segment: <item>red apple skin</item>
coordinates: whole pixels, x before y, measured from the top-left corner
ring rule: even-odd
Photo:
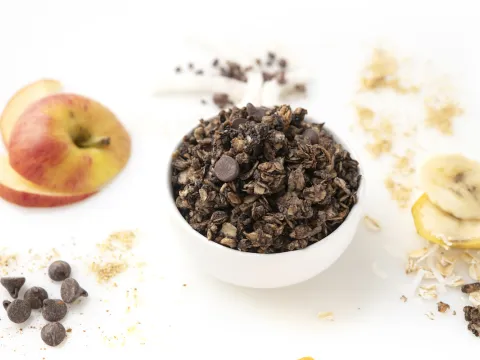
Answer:
[[[130,136],[114,114],[98,102],[78,95],[61,93],[49,96],[37,101],[28,108],[17,121],[11,135],[8,147],[11,167],[24,178],[36,184],[52,191],[67,193],[89,193],[97,191],[110,181],[124,168],[130,156],[131,148]],[[79,127],[85,128],[94,136],[106,137],[110,138],[110,144],[104,148],[80,148],[75,145],[72,138]]]
[[[42,194],[38,194],[20,191],[17,191],[0,184],[0,197],[13,204],[24,207],[39,208],[48,208],[69,205],[83,200],[95,194],[94,193],[88,194],[70,195],[49,197]]]

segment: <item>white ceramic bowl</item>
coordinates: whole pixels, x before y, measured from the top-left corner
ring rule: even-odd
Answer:
[[[169,162],[167,184],[171,195],[168,201],[175,224],[173,224],[179,238],[183,243],[186,252],[194,262],[199,270],[207,273],[222,281],[243,287],[260,288],[275,288],[288,286],[305,281],[319,274],[328,268],[340,257],[350,244],[356,232],[360,220],[362,216],[365,190],[365,176],[360,162],[361,183],[358,192],[358,202],[352,209],[344,222],[332,233],[320,241],[301,250],[287,252],[275,254],[262,254],[243,252],[225,247],[209,240],[194,230],[190,226],[177,209],[173,197],[171,183],[171,162]],[[359,160],[352,148],[327,127],[325,127],[344,148],[349,151],[353,159]]]

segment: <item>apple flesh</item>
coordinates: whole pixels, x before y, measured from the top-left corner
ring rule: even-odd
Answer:
[[[52,207],[70,204],[80,201],[94,194],[93,193],[85,194],[69,194],[53,192],[38,186],[28,181],[20,176],[10,167],[8,157],[4,156],[0,158],[0,197],[9,202],[18,205],[26,207]]]
[[[78,95],[62,93],[48,96],[39,100],[27,108],[16,122],[11,133],[8,146],[11,167],[24,178],[35,184],[55,192],[72,193],[88,193],[96,191],[109,182],[124,168],[129,159],[131,150],[131,142],[129,134],[113,113],[103,105],[91,99]]]
[[[62,84],[56,80],[42,79],[24,87],[13,96],[7,104],[0,118],[0,130],[4,144],[8,146],[10,136],[15,124],[24,111],[32,104],[45,97],[62,91]]]

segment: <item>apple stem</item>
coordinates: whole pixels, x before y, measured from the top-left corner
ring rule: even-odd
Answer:
[[[79,147],[83,148],[98,147],[102,147],[110,145],[110,137],[91,137],[91,138],[85,141],[78,144]]]

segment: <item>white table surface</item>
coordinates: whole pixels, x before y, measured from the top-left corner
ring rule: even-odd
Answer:
[[[478,95],[480,51],[475,10],[465,2],[426,1],[422,2],[345,1],[307,6],[297,0],[286,7],[246,2],[231,4],[143,1],[1,1],[0,5],[0,107],[21,86],[40,77],[54,77],[65,82],[67,89],[94,97],[113,109],[132,133],[133,155],[125,171],[102,193],[77,205],[47,210],[28,210],[0,201],[0,252],[18,254],[18,265],[12,268],[11,274],[25,274],[28,285],[44,285],[52,295],[60,291],[30,259],[31,254],[45,254],[55,247],[73,266],[74,275],[91,295],[72,309],[63,323],[72,330],[62,347],[45,350],[38,331],[43,322],[38,314],[25,326],[11,325],[4,313],[0,313],[0,359],[75,359],[90,356],[142,357],[156,359],[250,359],[295,360],[307,355],[317,359],[345,359],[365,355],[371,359],[398,358],[446,358],[470,356],[480,345],[479,340],[468,333],[461,313],[466,302],[457,290],[442,297],[459,315],[436,316],[434,322],[423,315],[428,311],[436,312],[436,302],[410,298],[406,304],[398,299],[409,290],[413,279],[403,274],[406,252],[423,244],[415,233],[409,210],[399,210],[383,186],[388,160],[373,161],[364,150],[365,139],[361,133],[348,131],[355,119],[351,104],[361,62],[373,45],[382,39],[404,54],[420,59],[429,59],[459,85],[459,99],[465,104],[466,114],[456,122],[455,137],[443,137],[433,131],[423,131],[417,140],[423,148],[422,156],[441,151],[460,151],[478,159],[479,110]],[[310,70],[313,77],[308,99],[295,104],[309,109],[309,113],[341,133],[356,146],[362,157],[368,186],[367,213],[381,222],[383,231],[373,234],[361,226],[352,244],[338,262],[320,276],[297,286],[274,290],[243,289],[217,282],[186,263],[177,243],[165,205],[168,197],[165,181],[166,162],[175,141],[200,118],[216,111],[213,107],[201,105],[198,97],[153,99],[151,91],[178,63],[195,62],[208,64],[213,57],[252,58],[271,49],[283,54],[297,65]],[[132,268],[115,279],[118,287],[97,284],[87,265],[96,253],[95,244],[106,238],[111,231],[139,229],[135,261],[148,263],[142,270]],[[139,302],[128,315],[124,309],[133,303],[125,297],[126,291],[137,287]],[[334,311],[335,322],[323,322],[315,316],[321,311]],[[388,275],[386,279],[379,278],[372,269],[373,262]],[[131,335],[126,332],[137,321],[141,323]],[[411,144],[399,142],[398,149]],[[2,300],[8,295],[0,289]]]

